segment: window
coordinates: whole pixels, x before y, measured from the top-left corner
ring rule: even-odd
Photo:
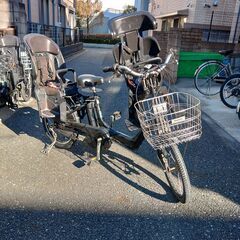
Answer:
[[[58,23],[61,24],[62,27],[65,27],[66,23],[66,10],[64,6],[60,4],[58,6]]]
[[[43,0],[39,1],[39,22],[43,24],[49,25],[49,0]]]
[[[162,29],[160,30],[164,31],[167,31],[167,20],[162,20]]]
[[[61,9],[60,5],[58,5],[57,18],[58,23],[61,23]]]
[[[179,18],[175,18],[177,19],[174,19],[173,24],[173,28],[179,28]]]

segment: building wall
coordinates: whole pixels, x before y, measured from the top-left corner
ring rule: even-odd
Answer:
[[[220,26],[229,27],[232,25],[233,15],[237,0],[219,0],[217,7],[212,6],[213,0],[173,0],[169,1],[163,0],[151,0],[150,6],[149,10],[152,12],[154,16],[158,18],[163,15],[175,12],[179,10],[188,9],[189,14],[186,20],[186,24],[209,25],[211,20],[212,12],[214,10],[213,25]],[[204,7],[205,4],[208,4],[212,7]],[[159,25],[161,28],[161,20],[158,20],[160,24]]]
[[[29,19],[28,12],[27,13],[28,21],[34,22],[37,23],[39,22],[39,12],[38,8],[39,0],[30,0],[31,7],[30,5],[31,11],[30,9],[31,13],[31,19]],[[26,2],[29,0],[25,0],[25,6],[29,6],[28,5]]]
[[[240,43],[240,1],[237,1],[236,4],[235,8],[233,21],[232,23],[230,37],[229,41],[231,42]]]
[[[52,25],[62,27],[73,28],[76,26],[75,15],[75,0],[61,0],[62,4],[62,8],[64,6],[65,17],[65,21],[64,23],[59,21],[59,13],[60,15],[59,8],[59,1],[57,0],[22,0],[25,4],[26,8],[27,18],[29,22],[38,23],[43,23],[48,25]],[[40,10],[41,2],[43,2],[44,6],[44,14],[48,14],[49,15],[48,19],[49,19],[48,23],[42,19],[41,15],[40,14]],[[48,2],[48,6],[49,12],[47,12],[47,8],[46,5]],[[29,13],[28,8],[30,5],[30,16]]]
[[[169,1],[163,0],[151,0],[151,12],[156,16],[162,15],[177,11],[178,10],[186,9],[189,3],[192,2],[192,5],[194,8],[196,0],[191,1],[187,0],[173,0]]]
[[[75,15],[75,0],[64,0],[64,1],[66,5],[66,26],[72,28],[74,28],[76,26]],[[73,11],[74,8],[74,13]]]
[[[216,7],[212,6],[212,0],[206,0],[208,1],[202,0],[197,0],[196,3],[194,22],[194,23],[203,24],[204,24],[208,25],[210,22],[212,14],[212,11],[214,11],[213,20],[213,25],[224,26],[230,27],[232,25],[233,15],[236,3],[237,0],[219,0],[218,2],[218,6]],[[205,3],[209,4],[212,8],[204,8]]]
[[[102,11],[98,13],[93,17],[89,23],[89,31],[90,33],[99,34],[108,34],[110,33],[108,25],[109,20],[122,14],[122,10],[121,10],[109,8],[104,11]]]
[[[1,18],[0,23],[0,35],[12,34],[16,34],[21,37],[27,32],[26,21],[26,17],[25,8],[24,4],[20,1],[18,1],[0,0],[0,14]]]
[[[149,11],[157,18],[158,26],[158,30],[161,30],[162,26],[162,21],[160,18],[161,15],[164,15],[176,12],[179,10],[183,10],[188,9],[189,13],[187,20],[187,22],[194,22],[195,12],[194,12],[197,0],[191,0],[193,1],[185,0],[171,0],[171,4],[169,1],[163,0],[151,0],[149,6]],[[171,28],[172,26],[173,22],[172,24],[171,22]]]
[[[7,28],[9,25],[10,19],[11,17],[9,13],[10,11],[10,3],[7,1],[0,1],[0,12],[1,18],[0,25],[0,29]]]

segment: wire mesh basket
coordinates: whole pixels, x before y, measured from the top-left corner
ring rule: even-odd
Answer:
[[[200,100],[189,94],[179,92],[171,93],[140,101],[135,104],[135,106],[140,124],[145,138],[149,143],[155,150],[160,149],[177,144],[190,141],[196,139],[200,137],[202,133],[201,117]]]

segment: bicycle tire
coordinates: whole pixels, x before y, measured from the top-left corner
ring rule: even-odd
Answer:
[[[225,81],[221,87],[220,92],[220,96],[221,100],[225,106],[230,107],[228,108],[234,109],[236,108],[240,99],[240,74],[233,74]],[[232,102],[230,102],[226,99],[229,99],[232,95]],[[230,96],[225,95],[230,92],[227,91],[229,90],[231,91]],[[231,88],[232,89],[227,89],[227,87]]]
[[[78,134],[74,133],[72,133],[68,136],[61,134],[64,135],[60,137],[59,133],[62,131],[58,128],[59,120],[56,119],[58,118],[43,118],[42,121],[43,127],[47,136],[53,141],[53,136],[51,131],[50,128],[51,127],[53,126],[54,129],[53,129],[57,135],[57,140],[54,146],[58,148],[65,149],[70,149],[75,142],[77,138]],[[77,113],[75,112],[73,113],[72,113],[71,117],[69,115],[68,118],[70,119],[72,117],[72,120],[76,120],[77,118]],[[68,110],[70,107],[70,105],[67,103],[66,105]],[[60,140],[61,137],[63,137],[67,140],[61,141],[63,140]],[[53,121],[52,123],[50,122]]]
[[[225,81],[229,76],[229,73],[225,65],[218,61],[208,61],[204,63],[196,70],[194,77],[194,84],[197,90],[202,94],[206,96],[213,96],[219,93],[220,89],[220,88],[217,83],[221,81]]]
[[[176,197],[178,201],[182,203],[186,203],[189,201],[190,197],[190,192],[191,186],[188,173],[181,153],[179,150],[177,145],[173,145],[173,146],[160,150],[157,151],[158,158],[163,168],[166,177],[170,187],[173,193]],[[173,175],[173,170],[175,173],[177,169],[178,175],[177,179],[175,178],[177,177]],[[181,178],[181,184],[180,182],[181,187],[176,184]],[[171,156],[170,155],[174,158],[172,164],[169,158]]]

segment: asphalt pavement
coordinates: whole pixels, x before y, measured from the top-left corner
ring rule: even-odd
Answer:
[[[240,173],[239,142],[206,112],[203,104],[203,134],[201,139],[189,143],[184,157],[192,185],[192,197],[189,203],[185,204],[177,203],[169,188],[165,177],[158,163],[155,152],[146,142],[138,150],[132,151],[114,143],[109,152],[105,154],[102,162],[86,166],[84,160],[89,155],[94,154],[93,150],[79,141],[71,150],[62,150],[54,148],[48,156],[41,153],[44,143],[49,142],[44,133],[39,119],[35,101],[33,99],[29,104],[24,104],[16,111],[9,109],[0,109],[0,117],[3,121],[0,125],[0,228],[0,239],[240,239],[240,194],[239,185]],[[116,122],[116,128],[128,133],[123,121],[127,114],[127,90],[122,79],[110,79],[110,75],[101,73],[101,68],[112,63],[111,51],[107,49],[98,49],[90,48],[68,59],[68,66],[76,69],[78,74],[87,73],[104,76],[106,80],[102,87],[102,106],[106,120],[109,121],[108,115],[117,110],[122,111],[122,119]],[[190,90],[181,85],[179,89]]]

